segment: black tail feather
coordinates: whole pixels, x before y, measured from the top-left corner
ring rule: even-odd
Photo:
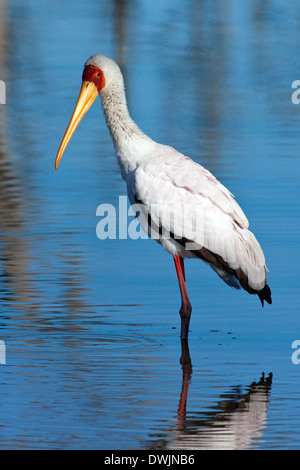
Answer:
[[[266,284],[264,288],[262,290],[257,292],[258,295],[262,304],[262,307],[264,307],[264,301],[265,299],[267,303],[272,304],[271,291],[270,287]]]
[[[219,255],[202,246],[199,245],[199,249],[195,250],[195,249],[192,250],[195,256],[210,264],[212,268],[214,266],[219,268],[231,276],[235,276],[242,288],[251,294],[257,294],[259,297],[263,308],[265,299],[267,303],[272,304],[271,291],[270,287],[266,284],[263,289],[258,291],[249,286],[248,277],[241,268],[235,269],[231,268],[227,262]],[[170,231],[170,237],[176,241],[180,246],[186,247],[189,242],[195,245],[195,243],[185,238],[175,238],[174,234]],[[233,280],[226,277],[216,270],[217,274],[221,277],[224,282],[233,287],[238,288],[238,287],[233,281]],[[136,199],[136,202],[142,204],[142,201]],[[149,224],[151,227],[151,219],[149,215]]]

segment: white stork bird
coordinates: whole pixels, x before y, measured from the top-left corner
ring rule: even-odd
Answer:
[[[151,235],[154,225],[157,229],[153,237],[173,256],[178,278],[182,302],[180,311],[181,319],[181,339],[187,339],[191,312],[192,308],[187,291],[184,267],[184,258],[199,258],[211,266],[214,271],[229,285],[236,288],[241,287],[251,294],[258,294],[263,307],[264,300],[271,304],[271,292],[267,282],[265,259],[261,248],[255,237],[248,229],[248,220],[230,192],[206,169],[171,147],[159,144],[143,133],[129,115],[125,93],[123,76],[117,64],[112,60],[102,55],[98,54],[90,57],[85,63],[82,80],[82,85],[76,106],[56,157],[55,166],[56,170],[64,151],[77,126],[98,95],[100,95],[107,124],[113,140],[123,177],[127,184],[128,196],[131,204],[139,203],[144,216]]]

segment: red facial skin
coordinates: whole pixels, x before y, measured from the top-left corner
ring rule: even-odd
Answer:
[[[99,94],[103,88],[105,84],[104,74],[103,73],[98,67],[91,65],[87,65],[84,69],[82,77],[83,82],[84,81],[88,81],[94,83],[98,91]]]

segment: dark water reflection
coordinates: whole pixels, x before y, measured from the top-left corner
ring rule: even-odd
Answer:
[[[260,439],[267,424],[267,414],[269,398],[272,382],[272,372],[266,378],[264,372],[258,381],[252,383],[243,391],[241,386],[232,387],[230,391],[223,394],[217,399],[218,403],[210,411],[198,412],[187,411],[188,390],[192,375],[192,366],[187,343],[182,340],[182,354],[181,358],[182,370],[182,387],[177,414],[177,422],[158,437],[153,436],[155,444],[151,444],[151,449],[170,450],[178,450],[182,449],[193,450],[238,450],[249,449],[256,446],[256,441]]]
[[[0,364],[0,448],[92,448],[105,449],[300,448],[299,371],[291,360],[291,345],[299,331],[298,297],[299,231],[299,132],[300,108],[290,102],[291,83],[299,78],[298,39],[300,28],[300,5],[296,2],[215,1],[161,2],[131,1],[69,3],[68,2],[0,1],[0,78],[7,84],[7,104],[0,106],[0,340],[5,341],[7,365]],[[154,243],[142,240],[98,240],[96,236],[96,207],[103,202],[118,205],[119,196],[126,194],[99,103],[95,104],[74,136],[58,172],[53,169],[55,154],[78,95],[83,61],[94,52],[101,52],[118,60],[124,72],[130,109],[138,124],[157,141],[172,145],[208,167],[238,197],[266,254],[275,304],[262,310],[255,298],[230,290],[200,263],[187,263],[187,276],[193,308],[189,348],[182,351],[179,336],[179,294],[172,260]]]

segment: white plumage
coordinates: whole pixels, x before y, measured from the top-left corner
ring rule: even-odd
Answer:
[[[264,300],[271,303],[271,292],[267,284],[265,258],[260,246],[255,237],[248,229],[249,223],[245,215],[231,193],[206,169],[171,147],[159,144],[144,134],[130,117],[127,106],[122,74],[116,63],[100,54],[89,58],[85,65],[81,92],[74,112],[56,158],[56,169],[67,144],[76,127],[98,94],[101,96],[104,113],[116,150],[123,178],[126,182],[129,199],[132,204],[140,204],[141,211],[140,220],[142,227],[174,257],[182,299],[181,315],[182,321],[181,338],[187,339],[191,307],[187,294],[183,258],[200,258],[211,266],[226,283],[236,288],[242,287],[250,293],[259,295],[262,305]]]

